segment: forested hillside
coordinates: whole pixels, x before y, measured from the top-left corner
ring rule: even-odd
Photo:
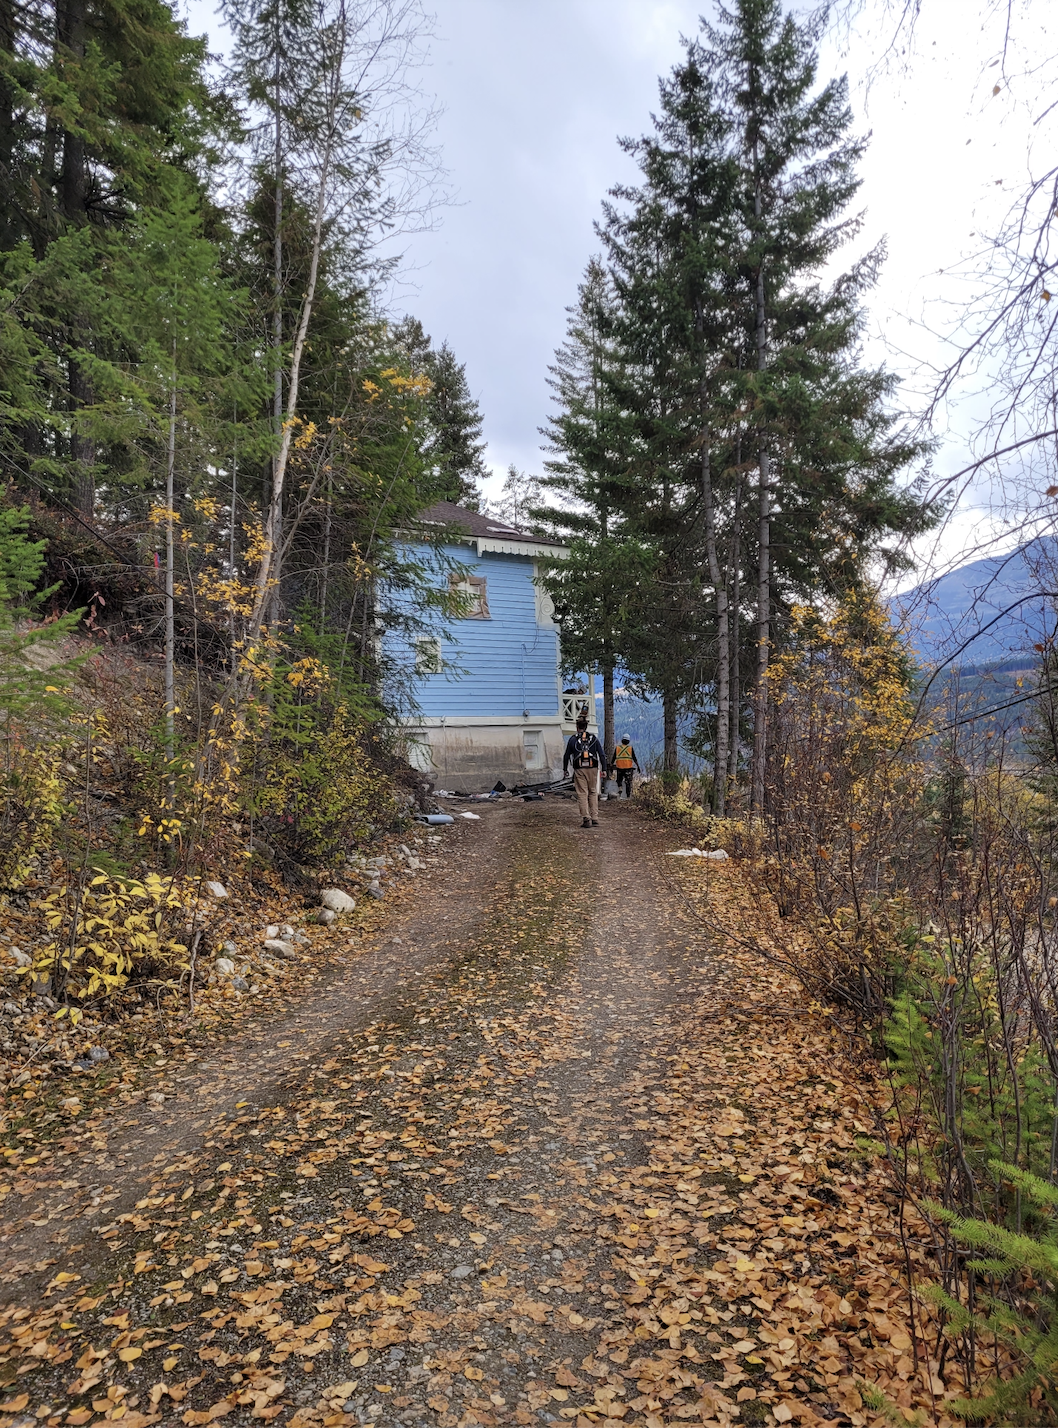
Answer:
[[[482,466],[481,420],[456,356],[412,318],[395,321],[377,310],[387,238],[424,219],[439,193],[438,157],[430,147],[430,116],[415,96],[421,17],[415,4],[384,3],[328,10],[232,6],[233,59],[220,84],[207,74],[206,53],[165,4],[88,4],[12,8],[5,17],[0,99],[0,162],[5,192],[0,260],[5,557],[17,578],[7,593],[16,625],[11,660],[24,642],[56,644],[77,622],[108,649],[143,660],[134,704],[108,733],[137,788],[121,809],[133,832],[114,853],[120,866],[180,845],[185,872],[235,815],[255,817],[263,836],[278,835],[294,862],[325,856],[366,814],[336,768],[310,767],[301,753],[321,736],[332,750],[369,746],[379,720],[408,694],[382,660],[381,625],[441,615],[441,598],[394,539],[437,497],[475,503]],[[37,790],[53,734],[21,692],[4,727],[10,777],[19,780],[18,802],[62,798],[62,758]],[[9,808],[7,880],[41,839],[34,822]],[[88,739],[103,713],[79,694],[68,708]],[[328,831],[303,823],[324,779],[329,786]],[[52,704],[66,682],[52,670]]]

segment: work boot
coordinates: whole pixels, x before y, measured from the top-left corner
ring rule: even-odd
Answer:
[[[583,828],[588,828],[592,826],[591,820],[587,818],[583,818],[581,826]]]
[[[591,826],[596,827],[600,826],[598,820],[591,820]]]

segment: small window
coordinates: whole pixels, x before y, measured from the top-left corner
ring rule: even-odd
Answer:
[[[451,594],[459,597],[460,603],[457,613],[457,618],[472,619],[489,619],[490,615],[487,602],[487,584],[485,578],[474,576],[460,577],[451,573],[449,580]]]
[[[442,668],[442,660],[440,640],[435,637],[422,637],[415,640],[415,663],[416,673],[420,675],[440,674]]]

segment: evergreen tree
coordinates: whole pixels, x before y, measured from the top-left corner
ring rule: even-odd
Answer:
[[[169,8],[159,0],[58,0],[7,9],[0,16],[0,166],[6,179],[0,242],[0,284],[11,293],[29,367],[21,363],[23,383],[8,385],[8,408],[1,455],[13,477],[41,486],[68,500],[88,518],[94,513],[97,473],[106,468],[111,489],[120,482],[123,460],[111,448],[114,413],[123,400],[121,371],[135,349],[137,313],[118,301],[122,275],[135,265],[130,226],[148,208],[166,205],[175,177],[208,165],[207,137],[219,116],[203,78],[204,42],[189,39]]]
[[[614,676],[618,663],[627,658],[632,632],[645,619],[646,570],[655,567],[650,550],[625,530],[630,504],[626,483],[630,464],[625,418],[615,400],[614,289],[605,267],[595,259],[589,262],[575,305],[568,310],[567,336],[551,368],[549,382],[557,408],[544,431],[550,453],[536,513],[545,528],[567,544],[569,555],[546,566],[546,582],[562,626],[564,655],[570,673],[599,665],[603,684],[603,745],[609,756],[614,746]],[[544,505],[546,495],[557,496],[559,504]]]
[[[541,478],[519,471],[513,462],[508,468],[499,499],[490,507],[494,514],[502,520],[541,536],[546,534],[545,529],[538,518],[537,511],[543,504],[544,496]]]
[[[624,466],[622,514],[627,534],[647,543],[657,554],[652,600],[631,627],[638,645],[627,652],[627,662],[642,693],[659,695],[663,706],[664,768],[672,773],[678,766],[677,730],[679,713],[695,708],[705,687],[711,684],[716,641],[709,615],[700,499],[701,381],[696,363],[695,306],[678,262],[683,242],[667,196],[652,179],[656,144],[627,145],[637,153],[648,181],[640,187],[614,190],[618,204],[607,204],[603,229],[617,302],[613,326],[616,359],[606,371],[615,410],[619,413],[615,441]]]
[[[736,0],[730,9],[721,6],[717,25],[703,25],[710,66],[732,123],[738,167],[738,287],[747,360],[741,368],[742,406],[747,415],[746,441],[756,460],[756,568],[754,738],[751,772],[751,808],[763,808],[767,742],[767,668],[774,635],[774,595],[861,579],[867,559],[891,532],[912,533],[924,524],[915,494],[897,490],[893,478],[919,449],[896,432],[884,404],[894,385],[888,374],[858,368],[859,300],[875,276],[880,253],[870,255],[826,288],[820,282],[821,270],[860,227],[847,210],[859,186],[857,167],[865,142],[850,135],[852,119],[844,77],[817,87],[820,20],[801,22],[782,12],[780,0]]]
[[[843,80],[816,88],[815,30],[783,16],[777,0],[737,0],[663,83],[654,133],[626,145],[640,163],[641,184],[615,190],[602,226],[615,298],[610,353],[603,375],[613,416],[609,444],[624,474],[615,508],[624,538],[646,542],[656,554],[655,601],[634,624],[640,646],[625,653],[629,668],[665,705],[666,767],[675,767],[677,710],[705,712],[712,729],[714,809],[722,812],[737,759],[741,681],[748,671],[754,684],[753,807],[760,808],[766,740],[768,651],[781,630],[775,619],[792,602],[860,582],[890,536],[922,530],[925,520],[914,491],[897,487],[897,474],[920,449],[896,428],[887,404],[893,385],[888,373],[859,366],[860,298],[877,270],[876,253],[826,287],[819,272],[857,227],[847,216],[863,144],[848,137],[850,121]],[[753,631],[752,650],[743,647],[748,624]]]
[[[408,317],[393,331],[397,346],[429,380],[430,388],[426,401],[427,424],[422,450],[425,467],[432,475],[436,500],[450,501],[473,510],[478,509],[481,497],[480,484],[488,473],[484,459],[485,443],[482,439],[483,416],[466,380],[465,364],[460,364],[446,341],[436,350],[418,318]]]
[[[623,206],[608,205],[604,230],[621,305],[615,331],[632,361],[626,364],[629,411],[640,414],[645,471],[660,456],[661,489],[651,495],[646,530],[660,545],[662,600],[637,664],[665,704],[665,767],[676,768],[677,709],[697,706],[703,685],[714,686],[717,704],[714,785],[716,811],[724,808],[730,711],[730,552],[722,568],[719,524],[723,511],[732,405],[729,374],[737,366],[737,308],[730,280],[736,164],[730,152],[730,118],[719,109],[701,48],[692,43],[685,60],[660,87],[661,108],[652,135],[624,146],[637,157],[644,179],[642,186],[614,191]]]

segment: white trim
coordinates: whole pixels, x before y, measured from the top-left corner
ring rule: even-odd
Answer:
[[[467,543],[476,545],[478,557],[486,553],[507,554],[522,556],[550,555],[565,558],[569,553],[569,548],[559,544],[530,538],[523,540],[509,539],[505,541],[467,535]]]
[[[560,712],[555,713],[543,716],[532,714],[528,720],[521,716],[427,716],[408,721],[406,728],[444,728],[523,727],[563,727]]]
[[[538,560],[534,559],[533,568],[533,582],[535,594],[535,615],[537,626],[542,629],[558,631],[559,627],[555,619],[555,609],[552,599],[542,583],[540,573]]]

